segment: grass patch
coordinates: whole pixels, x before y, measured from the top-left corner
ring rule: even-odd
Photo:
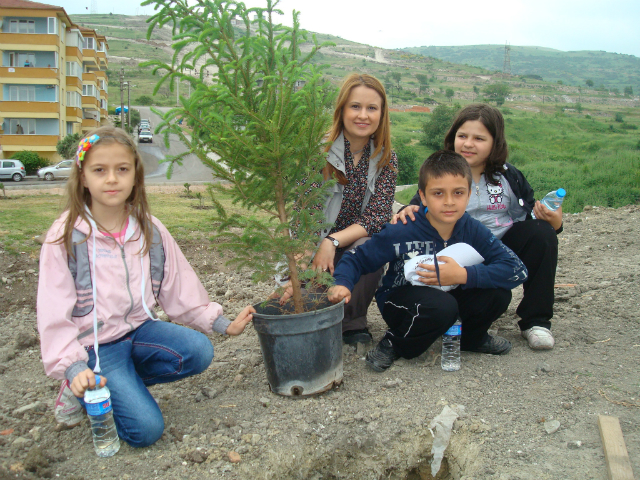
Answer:
[[[61,213],[64,205],[64,197],[60,195],[26,195],[24,196],[14,196],[0,202],[0,248],[7,253],[16,255],[22,253],[39,255],[40,245],[35,242],[34,237],[44,233]],[[169,194],[149,193],[148,197],[152,214],[164,224],[178,243],[208,239],[214,234],[213,221],[215,210],[194,210],[193,206],[200,203],[194,198],[184,198],[181,193]],[[228,215],[250,215],[247,210],[232,204],[230,197],[223,195],[215,196],[227,210]],[[205,196],[205,205],[211,205],[211,199]]]

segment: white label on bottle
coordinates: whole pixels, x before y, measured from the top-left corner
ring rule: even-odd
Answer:
[[[87,414],[92,416],[96,416],[105,414],[111,411],[112,409],[110,398],[105,400],[98,403],[85,403]]]
[[[460,336],[461,334],[461,325],[453,325],[447,330],[446,335],[453,336]]]

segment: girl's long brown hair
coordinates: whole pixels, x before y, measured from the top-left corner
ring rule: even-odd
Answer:
[[[373,135],[375,149],[371,156],[373,158],[383,150],[383,154],[377,165],[378,172],[391,162],[391,142],[389,109],[385,90],[381,82],[371,75],[354,73],[348,76],[345,80],[338,95],[337,101],[333,117],[333,124],[329,132],[328,137],[329,143],[325,149],[325,152],[329,151],[331,145],[338,137],[344,129],[343,114],[343,110],[347,102],[353,88],[357,87],[362,85],[375,90],[382,98],[381,115],[379,126]],[[340,184],[345,185],[347,182],[345,175],[327,162],[323,170],[324,179],[335,178]]]
[[[86,152],[80,168],[74,160],[71,174],[66,184],[66,203],[65,210],[68,214],[65,220],[63,234],[54,242],[63,243],[68,254],[73,255],[72,233],[78,218],[88,223],[90,228],[89,235],[91,235],[92,227],[88,220],[85,205],[91,208],[92,200],[89,190],[82,185],[82,165],[86,163],[91,154],[92,150],[98,146],[107,146],[117,143],[129,149],[134,158],[135,178],[133,189],[126,201],[126,205],[129,215],[133,215],[139,226],[144,239],[142,248],[139,253],[143,255],[147,253],[151,247],[152,233],[152,226],[149,208],[144,187],[144,168],[143,163],[132,138],[122,129],[109,126],[104,126],[96,129],[85,135],[81,141],[95,134],[100,137]],[[107,231],[98,224],[97,225],[103,231]]]
[[[496,108],[487,104],[471,104],[462,109],[457,115],[451,127],[445,137],[444,144],[444,148],[447,150],[455,151],[455,139],[457,132],[463,124],[469,121],[480,121],[492,136],[493,142],[492,149],[485,163],[485,168],[484,172],[486,182],[493,185],[497,184],[499,180],[498,176],[502,171],[508,156],[508,148],[505,136],[504,120],[500,111]]]

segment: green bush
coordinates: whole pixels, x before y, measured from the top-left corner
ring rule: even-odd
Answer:
[[[49,165],[50,164],[48,160],[39,156],[36,152],[30,151],[21,151],[13,154],[11,158],[20,161],[24,164],[25,168],[27,174],[31,174],[36,173],[38,169]]]
[[[148,106],[153,104],[153,99],[151,96],[145,95],[141,95],[135,100],[136,104],[144,106]]]
[[[75,156],[78,146],[80,138],[80,133],[76,133],[65,136],[65,137],[57,143],[56,148],[57,152],[62,158],[67,159],[71,159]]]
[[[414,147],[406,144],[396,144],[395,150],[398,160],[398,170],[397,185],[408,185],[417,183],[418,179],[418,172],[421,165],[419,156]]]

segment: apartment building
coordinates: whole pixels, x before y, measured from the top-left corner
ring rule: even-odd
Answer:
[[[55,161],[59,159],[56,150],[56,143],[68,134],[89,131],[107,121],[108,81],[106,73],[108,62],[108,45],[105,37],[98,34],[95,30],[75,25],[62,7],[24,0],[0,0],[0,53],[2,60],[0,71],[0,158],[8,158],[16,151],[31,150],[46,158]]]

